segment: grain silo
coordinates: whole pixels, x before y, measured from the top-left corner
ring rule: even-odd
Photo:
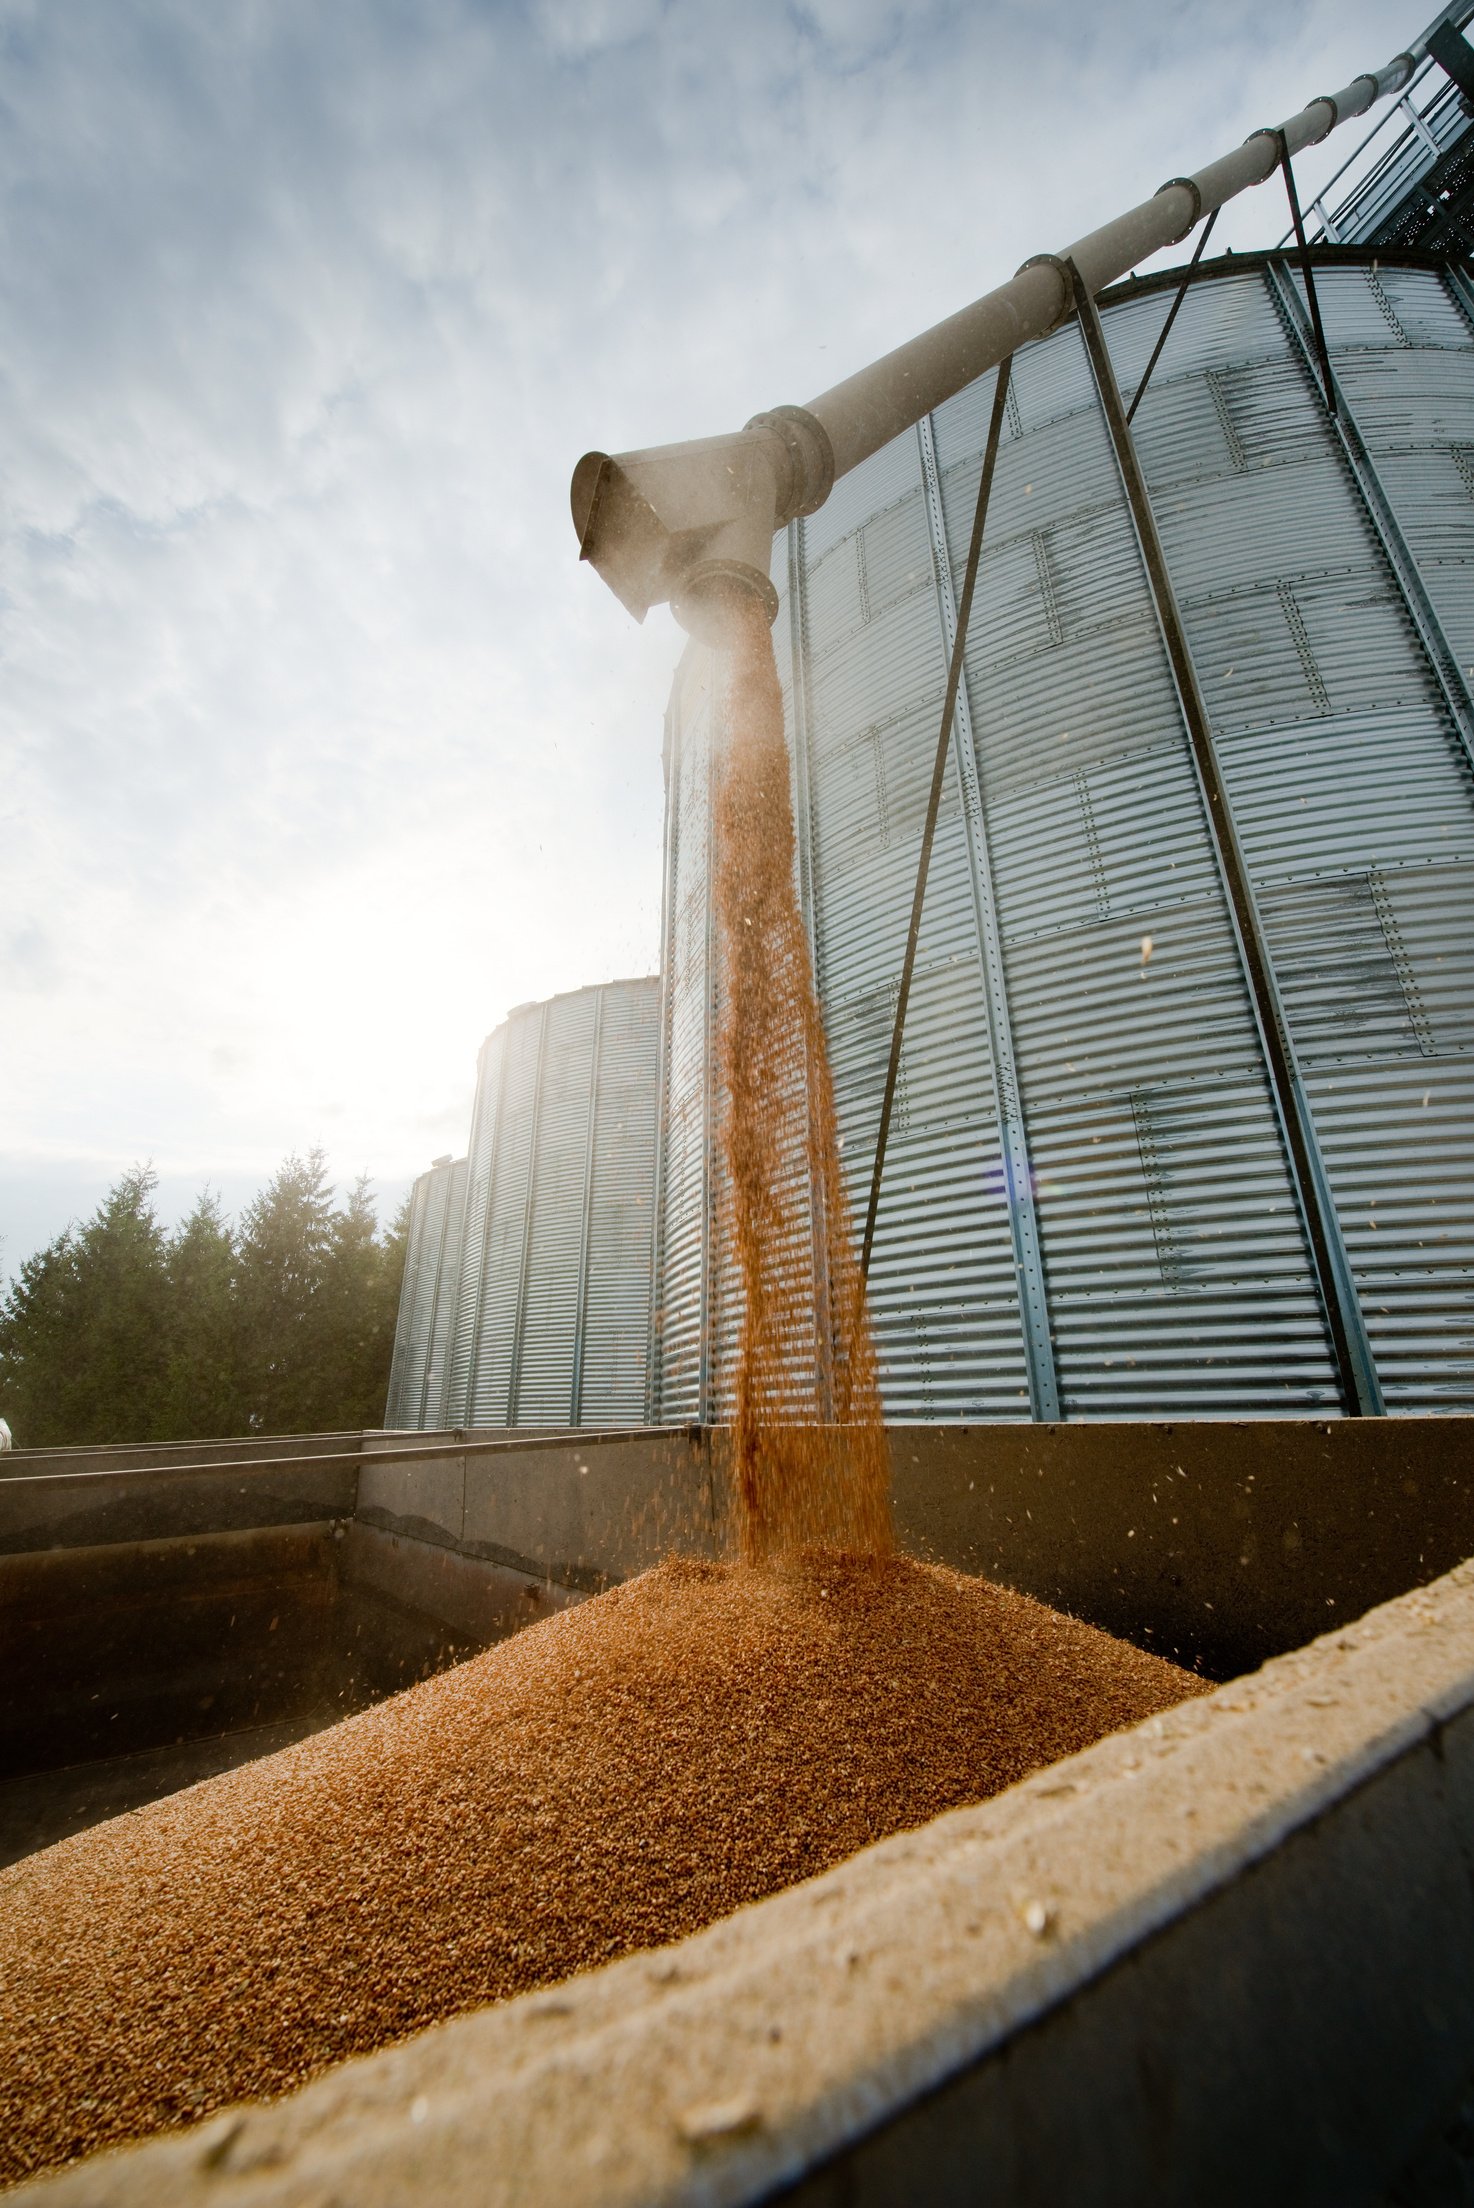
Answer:
[[[1323,244],[1313,256],[1337,403],[1327,408],[1301,268],[1275,251],[1202,262],[1131,425],[1168,572],[1153,578],[1078,318],[1015,354],[908,1018],[871,1278],[888,1412],[901,1419],[1445,1412],[1474,1406],[1474,308],[1466,275],[1439,255]],[[779,534],[772,567],[798,826],[800,884],[832,1056],[853,1203],[863,1215],[951,638],[996,377],[987,373],[843,476],[819,510]],[[720,1417],[726,1408],[730,1327],[714,1227],[708,780],[715,730],[710,652],[693,641],[675,683],[667,729],[665,1120],[657,1267],[656,1413],[662,1420]],[[1181,271],[1102,292],[1099,319],[1125,400],[1140,385]],[[1173,599],[1207,713],[1220,790],[1207,788],[1168,658]],[[1290,1041],[1277,1068],[1264,1033],[1266,991]]]
[[[444,1156],[413,1183],[404,1268],[385,1421],[388,1428],[435,1429],[444,1425],[446,1381],[457,1313],[467,1160]]]
[[[466,1174],[454,1341],[440,1423],[454,1427],[639,1425],[646,1417],[653,1205],[656,1164],[659,981],[643,977],[590,987],[519,1007],[487,1039],[481,1051]]]

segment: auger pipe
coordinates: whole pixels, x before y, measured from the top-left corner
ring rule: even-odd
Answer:
[[[773,618],[778,604],[768,573],[775,530],[822,505],[836,480],[1023,345],[1050,334],[1074,310],[1067,264],[1073,261],[1093,296],[1159,250],[1181,243],[1205,215],[1272,175],[1279,165],[1279,131],[1266,127],[1189,178],[1172,178],[1147,200],[1064,249],[1029,259],[1012,279],[808,403],[759,414],[741,431],[729,436],[617,455],[587,453],[575,469],[570,497],[581,550],[637,619],[666,599],[681,624],[698,635],[719,635],[733,595],[755,596]],[[1291,156],[1403,88],[1415,68],[1415,51],[1406,51],[1332,95],[1320,95],[1279,127]]]

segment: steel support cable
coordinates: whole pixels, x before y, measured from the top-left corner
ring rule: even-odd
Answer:
[[[1221,210],[1215,208],[1209,215],[1201,231],[1197,245],[1175,295],[1146,367],[1125,416],[1129,427],[1167,341]]]
[[[1314,276],[1312,261],[1293,173],[1292,163],[1285,132],[1281,129],[1273,133],[1279,148],[1280,166],[1284,177],[1322,378],[1327,412],[1334,419],[1337,413],[1336,389],[1330,363]]]
[[[926,817],[924,825],[906,949],[898,987],[896,1009],[861,1250],[861,1276],[868,1280],[878,1212],[878,1205],[896,1091],[905,1023],[918,946],[920,926],[963,665],[964,655],[986,518],[1011,376],[1011,355],[999,365],[961,598],[959,604]]]
[[[1206,822],[1218,861],[1279,1126],[1343,1408],[1349,1416],[1383,1415],[1385,1408],[1355,1284],[1286,1025],[1244,858],[1239,845],[1207,715],[1157,526],[1095,301],[1076,264],[1068,262],[1074,305],[1137,541],[1205,806]]]

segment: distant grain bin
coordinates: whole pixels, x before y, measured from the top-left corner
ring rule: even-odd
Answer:
[[[415,1181],[412,1192],[404,1270],[385,1421],[389,1428],[435,1429],[444,1426],[446,1387],[457,1313],[467,1160],[445,1156]]]
[[[425,1418],[405,1417],[396,1423],[473,1427],[641,1424],[646,1412],[657,1114],[659,981],[649,977],[587,988],[520,1007],[485,1041],[480,1056],[472,1130],[464,1176],[453,1329],[445,1386],[437,1407],[427,1392]]]
[[[1474,1409],[1474,336],[1467,280],[1435,259],[1326,246],[1315,259],[1340,408],[1327,416],[1300,276],[1274,253],[1204,263],[1132,424],[1171,574],[1154,596],[1075,321],[1016,356],[908,1024],[871,1280],[888,1414],[901,1419],[1319,1415],[1358,1407],[1408,1412]],[[818,512],[778,537],[773,570],[796,799],[800,882],[830,1041],[853,1203],[863,1215],[940,705],[994,379],[991,373],[844,477]],[[714,1202],[709,772],[715,730],[709,653],[693,644],[678,671],[668,722],[662,1146],[652,1404],[662,1422],[726,1416],[735,1312]],[[1252,927],[1242,948],[1161,637],[1162,587],[1175,594],[1212,725]],[[1103,294],[1103,327],[1129,401],[1179,280],[1171,274]],[[1291,1045],[1292,1106],[1310,1131],[1308,1171],[1296,1174],[1244,965],[1259,946]],[[1339,1317],[1368,1378],[1361,1406],[1340,1392],[1306,1238],[1315,1227],[1331,1255]]]

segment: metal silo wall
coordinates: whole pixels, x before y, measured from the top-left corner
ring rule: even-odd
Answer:
[[[660,1172],[651,1414],[662,1422],[696,1421],[710,1416],[708,1363],[712,1116],[713,999],[711,883],[711,736],[714,705],[710,656],[692,646],[682,658],[667,724],[666,754],[667,814],[663,905]]]
[[[1240,954],[1139,551],[1077,328],[1020,354],[997,471],[910,1015],[871,1280],[887,1405],[897,1418],[1334,1413],[1335,1378]],[[1431,269],[1329,266],[1320,287],[1343,400],[1343,427],[1328,423],[1294,285],[1281,265],[1227,266],[1190,292],[1134,426],[1335,1205],[1389,1409],[1448,1410],[1474,1401],[1473,841],[1466,674],[1474,659],[1474,346],[1452,283]],[[953,613],[994,384],[989,376],[864,465],[780,545],[778,646],[796,775],[799,860],[856,1209],[868,1179]],[[667,875],[666,1049],[679,1036],[680,1173],[663,1180],[662,1247],[689,1253],[661,1282],[665,1339],[691,1345],[662,1415],[698,1415],[697,1349],[712,1330],[708,1026],[704,657],[690,653],[672,703],[672,839],[685,864]],[[1129,398],[1168,308],[1169,291],[1108,301],[1104,327]]]
[[[590,1133],[583,1274],[573,1412],[580,1424],[637,1425],[645,1422],[651,1322],[651,1268],[657,1137],[658,982],[642,980],[608,985],[600,991],[600,1029]]]
[[[1248,993],[1191,754],[1141,560],[1078,330],[1072,326],[1017,359],[1009,428],[999,460],[965,668],[1045,1276],[1060,1406],[1063,1416],[1282,1414],[1336,1406],[1335,1385]],[[951,559],[961,563],[970,527],[989,389],[963,393],[935,421]],[[1190,295],[1141,418],[1143,463],[1152,466],[1147,410],[1220,321],[1236,317],[1218,284]],[[1124,385],[1133,387],[1120,324],[1134,317],[1148,346],[1167,301],[1107,311],[1106,326]]]
[[[1385,266],[1326,270],[1318,284],[1342,404],[1334,426],[1315,402],[1308,324],[1298,287],[1280,270],[1268,279],[1310,420],[1347,499],[1305,516],[1317,539],[1313,566],[1286,594],[1307,693],[1278,787],[1280,807],[1256,813],[1251,847],[1320,1133],[1389,1409],[1462,1410],[1474,1403],[1474,868],[1474,707],[1467,682],[1474,653],[1474,492],[1462,463],[1474,436],[1474,332],[1444,277]],[[1233,737],[1236,806],[1261,793],[1267,734],[1242,722]],[[1277,427],[1254,417],[1245,458]]]
[[[728,1224],[715,1067],[724,991],[715,944],[712,819],[714,756],[723,741],[723,706],[710,653],[693,645],[680,662],[668,717],[666,755],[667,810],[663,932],[662,1103],[651,1415],[663,1422],[727,1419],[733,1412],[743,1297]],[[810,1384],[814,1346],[808,1339],[790,1344],[789,1368],[801,1388]],[[807,875],[807,832],[801,789],[794,789],[797,863],[801,879]],[[781,615],[776,637],[787,712],[791,677],[790,655]],[[798,1262],[818,1270],[817,1224],[798,1227],[806,1243]],[[775,539],[773,577],[782,592],[787,584],[787,541]],[[795,1159],[790,1172],[807,1177],[806,1159]],[[801,1073],[796,1103],[802,1120],[803,1098]]]
[[[799,816],[809,856],[807,895],[853,1213],[863,1216],[946,672],[946,654],[919,440],[908,434],[840,484],[824,510],[796,528],[786,623],[796,646],[792,717],[801,731]],[[1028,1417],[1030,1404],[1001,1153],[967,801],[973,795],[963,715],[945,790],[918,953],[870,1279],[884,1395],[891,1415],[916,1418]]]
[[[461,1234],[466,1176],[466,1159],[437,1165],[417,1179],[413,1187],[402,1286],[385,1420],[386,1427],[419,1430],[436,1428],[442,1423],[459,1288]]]
[[[423,1309],[424,1288],[431,1274],[426,1262],[426,1212],[431,1174],[419,1176],[412,1187],[405,1256],[384,1421],[387,1428],[404,1428],[412,1423],[408,1409],[420,1396],[427,1357],[427,1331]]]
[[[458,1426],[638,1425],[645,1416],[650,1315],[651,1244],[656,1142],[659,984],[654,979],[612,983],[518,1008],[482,1048],[469,1156],[456,1343],[445,1413]]]

